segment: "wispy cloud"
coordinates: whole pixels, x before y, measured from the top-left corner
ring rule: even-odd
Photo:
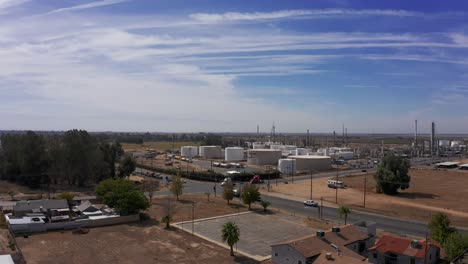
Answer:
[[[423,13],[411,11],[403,10],[368,9],[359,10],[355,9],[300,9],[298,10],[283,10],[271,12],[253,12],[249,13],[233,12],[229,12],[217,14],[211,13],[199,13],[191,14],[190,17],[196,20],[206,22],[241,21],[264,20],[284,19],[293,18],[314,18],[328,16],[391,16],[408,17],[423,16]]]
[[[79,10],[83,10],[93,8],[117,4],[128,1],[129,0],[103,0],[101,1],[97,1],[79,5],[68,7],[56,9],[40,15],[38,16],[45,15],[49,15],[57,13],[73,11]]]
[[[6,13],[9,8],[20,5],[26,2],[31,1],[29,0],[0,0],[0,14],[2,14]]]

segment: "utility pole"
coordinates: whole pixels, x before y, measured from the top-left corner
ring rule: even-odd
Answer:
[[[310,200],[314,199],[312,198],[313,190],[313,182],[312,171],[310,171]]]
[[[337,171],[336,178],[336,182],[335,187],[336,191],[335,198],[335,202],[337,205],[338,201],[338,185],[337,187],[339,176],[339,168],[337,163],[336,165],[337,169],[336,173]]]
[[[363,206],[365,209],[366,205],[366,199],[367,183],[367,177],[365,177],[364,180],[364,201]]]
[[[321,201],[320,208],[320,219],[323,219],[323,197],[321,197],[320,200]]]
[[[194,215],[195,201],[192,201],[192,235],[194,235]]]
[[[425,237],[425,247],[424,254],[425,252],[424,257],[424,264],[428,263],[427,262],[427,250],[428,238],[428,234],[426,230]]]

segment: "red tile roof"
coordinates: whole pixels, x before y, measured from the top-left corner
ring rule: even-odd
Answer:
[[[424,258],[426,253],[426,249],[425,240],[418,240],[419,246],[418,248],[413,248],[411,245],[411,239],[409,238],[392,236],[390,235],[383,235],[377,242],[374,246],[369,248],[368,250],[376,250],[383,254],[390,252],[413,257],[420,258]],[[434,247],[440,248],[440,245],[436,242],[430,239],[429,239],[427,244],[427,248]]]

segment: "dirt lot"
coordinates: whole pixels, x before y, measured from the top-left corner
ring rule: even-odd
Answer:
[[[183,195],[179,202],[169,196],[163,197],[159,197],[153,198],[152,206],[148,211],[149,215],[153,218],[160,220],[163,216],[167,214],[168,209],[168,205],[170,205],[170,210],[174,222],[187,221],[192,219],[192,207],[193,207],[193,215],[194,219],[199,219],[248,211],[247,207],[242,204],[239,205],[237,197],[235,198],[231,205],[227,205],[227,202],[218,195],[216,199],[211,193],[210,197],[210,201],[208,202],[206,195],[201,195]],[[253,204],[252,208],[260,210],[260,206]],[[194,208],[192,205],[194,201]]]
[[[228,250],[182,231],[174,229],[166,230],[161,225],[157,226],[131,225],[118,225],[91,229],[88,234],[76,235],[69,232],[56,232],[34,235],[28,238],[18,237],[17,240],[27,262],[31,264],[60,263],[74,264],[89,263],[136,263],[140,264],[151,263],[256,263],[244,257],[231,258]]]
[[[17,241],[28,263],[117,263],[244,263],[256,263],[256,262],[240,255],[234,259],[229,256],[229,250],[172,227],[170,230],[163,229],[165,225],[158,222],[166,212],[165,207],[168,201],[168,197],[153,198],[152,208],[148,210],[151,219],[142,224],[132,224],[90,229],[89,234],[77,235],[67,232],[56,232],[34,235],[28,238],[18,237]],[[208,203],[206,195],[184,195],[180,202],[170,197],[171,205],[171,212],[174,222],[192,219],[192,200],[194,204],[194,218],[198,219],[247,211],[244,206],[233,205],[229,206],[220,197],[216,198],[211,196]]]
[[[468,173],[454,170],[418,170],[414,169],[410,170],[411,180],[410,188],[402,192],[397,196],[391,196],[375,193],[375,183],[371,174],[366,175],[354,176],[342,179],[348,187],[348,188],[338,190],[338,203],[350,205],[360,209],[392,216],[396,216],[409,219],[414,219],[425,221],[430,217],[431,213],[440,212],[448,214],[455,225],[468,227],[468,203],[460,201],[468,201]],[[285,185],[273,186],[273,191],[277,193],[284,194],[300,199],[309,198],[310,192],[310,181],[308,180]],[[327,178],[313,179],[313,199],[319,200],[322,196],[326,202],[335,204],[335,199],[336,191],[327,187]],[[364,178],[367,178],[367,187],[366,208],[363,208],[363,202]]]

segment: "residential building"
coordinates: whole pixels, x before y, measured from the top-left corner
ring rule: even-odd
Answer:
[[[366,260],[366,249],[374,244],[375,238],[376,227],[375,223],[369,223],[361,221],[354,225],[349,225],[339,228],[337,227],[327,232],[319,231],[315,234],[284,243],[272,245],[272,262],[275,264],[299,264],[324,263],[333,259],[325,257],[330,256],[334,259],[346,262],[346,259],[350,258],[360,262]]]
[[[13,216],[17,217],[21,217],[26,216],[29,214],[43,214],[60,215],[64,215],[68,214],[70,210],[67,200],[63,199],[51,200],[36,200],[20,201],[16,203],[13,207]]]
[[[413,240],[409,238],[385,234],[378,240],[376,244],[368,249],[369,255],[369,263],[380,264],[431,264],[438,263],[440,256],[440,245],[436,242],[430,239],[426,241],[427,240]],[[425,258],[426,255],[426,262]]]

